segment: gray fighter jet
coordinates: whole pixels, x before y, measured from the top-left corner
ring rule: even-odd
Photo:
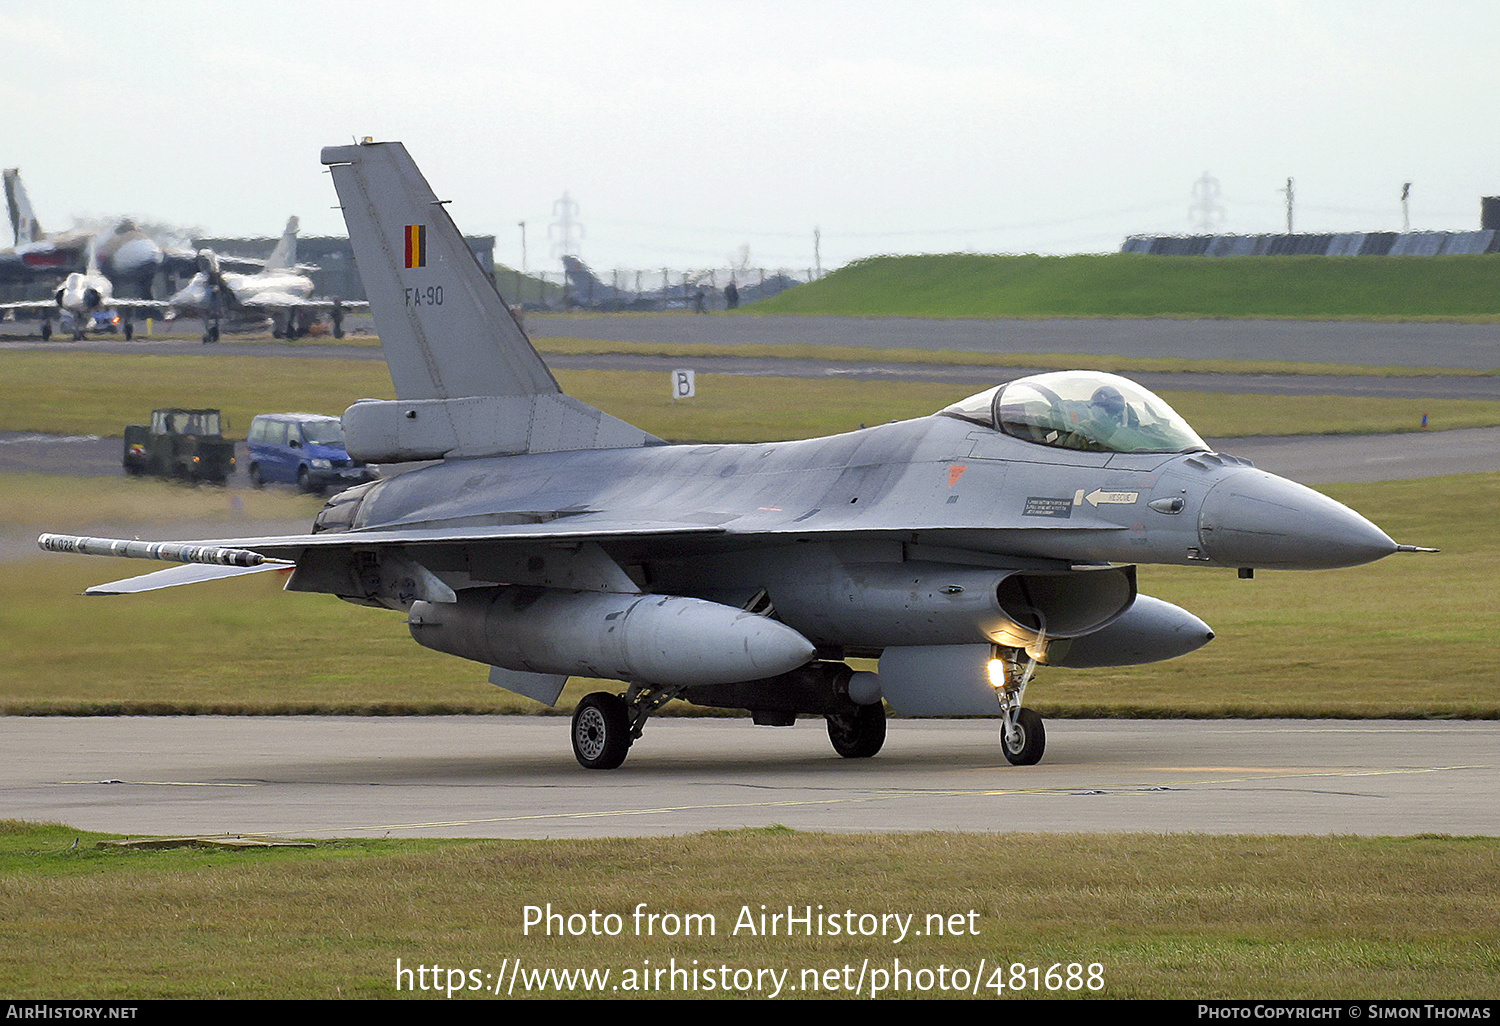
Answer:
[[[741,445],[671,445],[562,393],[402,145],[369,142],[325,149],[399,398],[358,401],[343,414],[349,454],[367,462],[429,464],[350,489],[329,500],[307,535],[191,543],[132,542],[43,535],[43,549],[161,559],[187,564],[91,590],[95,593],[133,592],[294,564],[286,587],[402,611],[417,643],[491,666],[489,681],[551,705],[569,675],[622,680],[625,692],[588,694],[571,719],[574,754],[585,768],[618,767],[650,715],[670,698],[751,711],[756,724],[788,725],[799,715],[825,716],[835,751],[849,758],[874,756],[886,737],[885,703],[901,715],[998,714],[1003,754],[1014,764],[1037,763],[1046,744],[1042,720],[1021,702],[1037,665],[1078,668],[1151,662],[1191,652],[1213,638],[1208,626],[1188,611],[1137,592],[1137,563],[1292,569],[1351,567],[1406,549],[1345,505],[1211,449],[1159,398],[1124,378],[1086,371],[1034,375],[997,386],[926,417],[813,440]],[[878,659],[878,672],[854,670],[849,658]]]

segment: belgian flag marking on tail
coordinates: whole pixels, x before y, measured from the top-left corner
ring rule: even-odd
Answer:
[[[405,225],[405,267],[409,269],[425,267],[426,261],[426,237],[425,225],[419,224]]]

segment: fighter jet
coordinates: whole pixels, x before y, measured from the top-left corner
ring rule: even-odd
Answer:
[[[1036,764],[1046,747],[1043,720],[1022,701],[1038,666],[1080,668],[1152,662],[1194,651],[1214,635],[1193,613],[1137,592],[1138,564],[1306,570],[1359,565],[1407,548],[1340,503],[1210,448],[1160,397],[1121,377],[1089,371],[1041,374],[998,385],[928,416],[811,440],[725,445],[672,445],[563,393],[469,250],[447,212],[400,143],[365,143],[324,148],[399,398],[356,401],[342,417],[350,456],[381,464],[431,462],[333,496],[306,535],[176,544],[42,535],[42,549],[169,560],[187,564],[89,590],[120,594],[290,566],[286,587],[401,611],[417,643],[489,666],[489,681],[552,705],[570,675],[621,681],[625,687],[582,698],[570,722],[573,754],[586,769],[619,767],[651,714],[670,698],[751,711],[755,724],[790,725],[799,715],[824,716],[834,750],[849,759],[875,756],[886,738],[886,703],[900,715],[998,715],[1002,753],[1011,764]],[[849,665],[855,658],[878,659],[874,672]]]
[[[605,312],[686,309],[696,307],[700,296],[707,300],[711,294],[721,295],[720,290],[707,281],[708,271],[701,272],[696,276],[661,288],[638,291],[605,283],[579,258],[564,254],[564,307]],[[767,277],[762,271],[756,281],[741,280],[735,284],[738,304],[747,304],[777,295],[800,283],[780,271]]]
[[[294,337],[302,333],[305,316],[368,308],[368,303],[312,298],[314,282],[299,270],[296,261],[296,238],[299,227],[298,217],[292,216],[288,221],[282,237],[261,270],[252,274],[223,271],[220,256],[210,249],[200,249],[198,256],[199,272],[169,300],[169,319],[186,312],[204,319],[203,343],[218,342],[223,321],[231,317],[272,318],[274,337]]]
[[[124,336],[129,341],[133,336],[131,313],[160,313],[165,304],[151,300],[114,298],[112,281],[100,271],[97,250],[90,246],[86,271],[69,273],[50,300],[35,300],[0,303],[0,311],[30,311],[41,316],[43,320],[41,335],[45,341],[51,336],[51,315],[58,312],[71,322],[74,341],[82,341],[98,313],[116,312],[121,314]]]

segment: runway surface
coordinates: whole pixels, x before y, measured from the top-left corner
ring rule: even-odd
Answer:
[[[560,337],[654,343],[787,344],[959,350],[989,354],[1038,353],[1215,359],[1277,360],[1388,366],[1500,369],[1500,324],[1343,321],[1327,320],[1120,318],[997,319],[758,315],[748,312],[736,315],[640,314],[527,314],[524,327],[535,338]],[[122,352],[145,346],[186,345],[197,351],[231,352],[235,335],[210,348],[197,342],[198,323],[184,319],[172,331],[190,341],[176,344],[137,337],[134,342],[97,338],[78,344],[14,334],[0,336],[0,348],[76,348],[112,347]],[[348,319],[350,331],[372,326],[367,321]],[[285,347],[293,352],[324,347],[295,345]]]
[[[807,831],[1139,831],[1266,834],[1500,835],[1500,724],[1490,722],[1298,721],[1048,721],[1048,754],[1038,767],[1009,767],[999,752],[994,721],[892,721],[886,748],[871,760],[842,760],[832,752],[821,720],[802,720],[793,728],[753,727],[748,720],[661,719],[652,721],[621,770],[583,771],[571,757],[567,720],[560,717],[302,718],[0,718],[0,804],[8,817],[65,823],[83,829],[142,834],[254,833],[293,836],[445,836],[564,837],[674,834],[777,824]]]
[[[815,316],[549,315],[528,317],[527,328],[532,335],[632,341],[721,343],[820,344],[890,348],[948,349],[990,353],[1059,353],[1207,359],[1283,360],[1386,366],[1427,366],[1478,369],[1500,368],[1500,325],[1445,323],[1141,318],[1002,320]]]

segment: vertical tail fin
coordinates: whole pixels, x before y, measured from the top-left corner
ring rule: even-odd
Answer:
[[[19,169],[5,169],[3,175],[7,207],[14,235],[15,245],[20,246],[40,240],[43,236],[42,230],[36,219],[27,194],[20,180]]]
[[[448,214],[400,142],[386,142],[324,148],[321,160],[329,165],[342,206],[356,260],[382,340],[397,396],[402,399],[441,399],[478,396],[524,396],[561,393],[557,383],[518,325]]]
[[[297,235],[300,225],[299,218],[292,216],[288,221],[281,238],[264,265],[266,271],[291,269],[297,262],[296,252]]]
[[[350,455],[375,463],[543,451],[634,447],[662,441],[564,394],[403,146],[396,141],[324,148],[321,161],[330,167],[398,399],[394,402],[361,401],[345,411],[343,421]]]

